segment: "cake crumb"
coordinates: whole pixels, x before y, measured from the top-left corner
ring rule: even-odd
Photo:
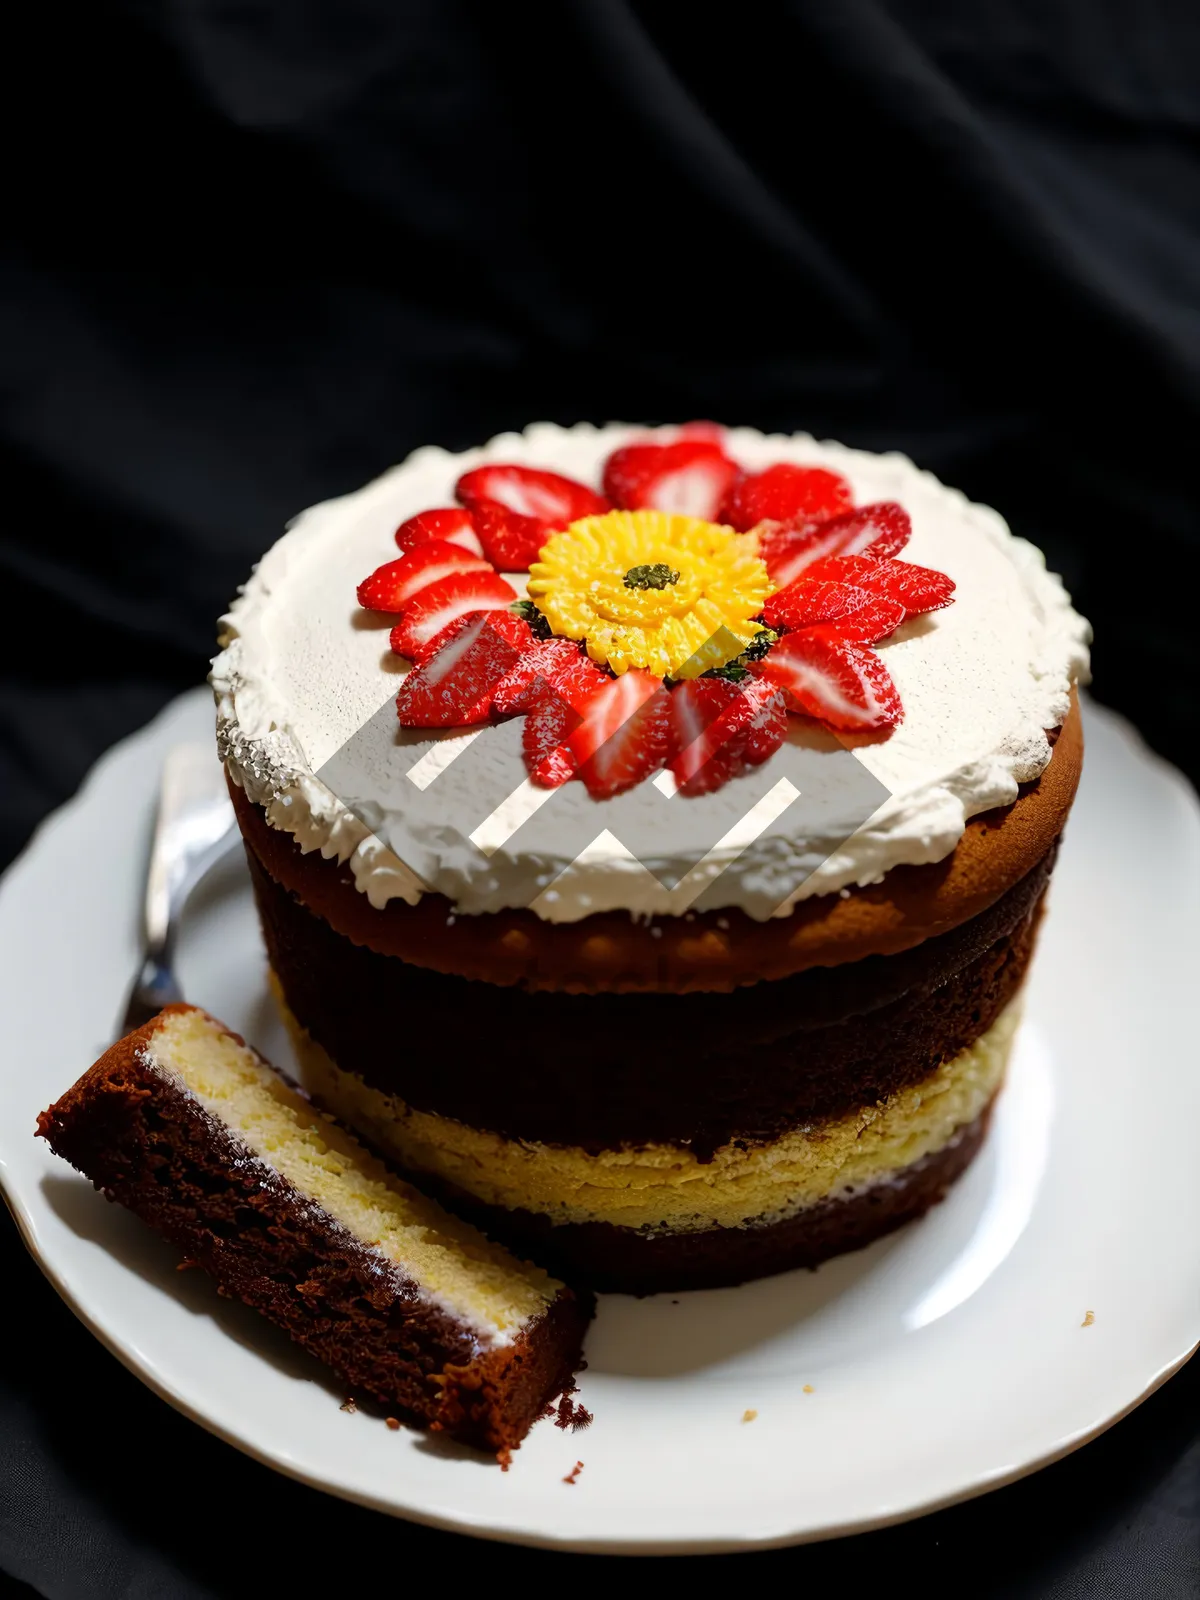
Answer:
[[[388,1416],[385,1420],[388,1429],[394,1431],[398,1431],[401,1426],[400,1420],[392,1416]]]
[[[1089,1327],[1094,1323],[1095,1319],[1094,1313],[1091,1309],[1087,1309],[1083,1321],[1080,1325],[1082,1327]]]
[[[343,1412],[352,1414],[357,1411],[357,1405],[353,1395],[346,1397],[338,1409]]]
[[[804,1384],[802,1393],[811,1394],[815,1392],[814,1387],[810,1384]]]
[[[190,1270],[196,1267],[197,1263],[194,1259],[185,1257],[177,1263],[175,1270],[179,1272]]]
[[[565,1484],[574,1485],[577,1481],[579,1475],[585,1464],[579,1459],[570,1472],[562,1480]]]
[[[747,1408],[743,1413],[741,1419],[743,1423],[748,1423],[757,1419],[758,1413],[757,1409]]]
[[[563,1430],[578,1431],[587,1427],[593,1420],[593,1415],[579,1402],[573,1399],[570,1391],[562,1395],[558,1405],[555,1426]]]

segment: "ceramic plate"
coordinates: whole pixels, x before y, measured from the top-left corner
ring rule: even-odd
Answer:
[[[79,797],[50,820],[0,886],[0,1004],[9,1040],[0,1091],[0,1178],[26,1240],[53,1284],[98,1337],[165,1399],[237,1447],[297,1478],[381,1510],[471,1534],[579,1550],[696,1553],[786,1544],[894,1522],[1005,1483],[1076,1448],[1137,1404],[1185,1360],[1200,1337],[1199,1169],[1200,1075],[1189,1013],[1200,959],[1200,815],[1190,789],[1111,714],[1089,707],[1086,775],[1059,866],[1011,1073],[986,1150],[948,1201],[923,1221],[849,1259],[742,1288],[647,1299],[604,1297],[588,1345],[582,1397],[596,1421],[576,1435],[539,1423],[506,1473],[470,1451],[339,1409],[342,1393],[323,1371],[243,1307],[220,1300],[200,1274],[175,1272],[174,1255],[31,1137],[37,1112],[58,1096],[109,1042],[136,956],[137,910],[160,761],[175,740],[211,736],[210,699],[197,690],[103,760]],[[234,856],[195,895],[179,959],[185,991],[288,1067],[288,1049],[264,991],[264,967],[244,869]]]

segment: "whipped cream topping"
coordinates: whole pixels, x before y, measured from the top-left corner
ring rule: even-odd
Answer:
[[[1046,731],[1064,720],[1072,683],[1087,680],[1089,629],[1035,547],[1013,536],[996,512],[971,502],[898,454],[874,455],[810,438],[730,430],[728,451],[751,471],[780,460],[830,467],[850,480],[857,504],[897,499],[912,517],[913,536],[902,558],[947,572],[956,582],[954,605],[909,622],[878,647],[904,701],[905,719],[889,736],[859,735],[838,740],[797,718],[788,739],[815,771],[826,765],[835,797],[814,808],[789,804],[797,791],[783,778],[750,807],[740,779],[700,801],[674,795],[664,774],[614,801],[592,801],[577,782],[553,792],[519,782],[467,838],[445,824],[492,765],[498,775],[512,756],[512,724],[431,739],[418,764],[398,776],[394,716],[386,713],[406,667],[388,648],[389,619],[358,610],[356,583],[396,553],[392,535],[399,522],[425,508],[450,504],[459,474],[487,461],[514,460],[597,484],[606,455],[644,429],[539,424],[458,455],[428,446],[362,490],[304,511],[263,559],[222,623],[222,651],[212,663],[220,748],[233,778],[300,847],[349,864],[356,885],[376,908],[436,890],[467,915],[523,904],[551,923],[621,908],[639,916],[683,914],[693,907],[738,907],[755,917],[786,914],[798,900],[877,882],[895,865],[937,862],[953,852],[969,817],[1015,800],[1019,784],[1038,778],[1051,757]],[[361,785],[351,808],[317,774],[368,726]],[[847,749],[877,784],[871,816],[861,820],[863,784],[849,784],[843,806],[835,799]],[[565,797],[573,826],[522,827],[553,796]],[[415,804],[435,780],[438,806]]]

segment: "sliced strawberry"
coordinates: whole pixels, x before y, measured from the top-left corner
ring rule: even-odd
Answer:
[[[725,679],[701,677],[679,682],[671,692],[672,770],[680,789],[689,793],[699,793],[720,787],[735,772],[726,758],[731,733],[723,721],[724,714],[739,703],[741,698],[738,685]]]
[[[835,516],[850,509],[853,503],[850,485],[840,475],[825,468],[779,463],[757,473],[742,473],[732,484],[720,511],[720,520],[743,532],[765,520],[784,521],[802,519],[813,521]]]
[[[612,503],[624,509],[650,509],[714,520],[738,468],[725,454],[719,442],[704,438],[682,437],[672,443],[635,443],[617,450],[608,458],[604,470],[604,489]]]
[[[485,553],[498,569],[510,571],[527,570],[552,532],[563,529],[575,520],[609,510],[608,502],[585,485],[557,473],[511,464],[494,464],[463,474],[456,486],[456,495],[470,510]]]
[[[670,697],[659,678],[641,669],[633,669],[597,688],[582,706],[582,720],[567,742],[592,797],[606,799],[634,786],[663,766],[670,749]]]
[[[701,440],[722,445],[727,435],[727,430],[724,425],[710,420],[695,420],[679,425],[674,431],[675,438],[683,440]]]
[[[833,556],[850,556],[866,553],[877,559],[893,555],[906,544],[911,533],[911,522],[905,510],[894,502],[884,502],[855,510],[842,516],[817,521],[801,520],[780,524],[766,524],[757,530],[760,554],[779,587],[786,586],[821,561]]]
[[[551,692],[538,700],[525,717],[522,729],[522,748],[527,769],[532,780],[537,786],[549,788],[557,787],[575,776],[577,764],[567,742],[580,721],[580,713],[564,699]]]
[[[447,643],[406,674],[395,701],[400,724],[410,727],[449,727],[470,725],[484,720],[491,712],[495,687],[512,667],[520,653],[510,636],[511,630],[499,618],[520,622],[507,613],[486,613],[460,619]]]
[[[422,512],[402,523],[395,533],[395,540],[400,549],[406,552],[423,543],[435,540],[457,544],[477,556],[483,556],[483,549],[469,511],[462,507],[434,509]]]
[[[955,588],[954,580],[941,571],[900,560],[888,560],[881,563],[882,572],[877,576],[873,575],[872,582],[891,598],[900,601],[909,616],[927,613],[952,604]]]
[[[865,643],[874,643],[894,631],[905,620],[905,608],[898,600],[842,580],[822,580],[806,575],[769,597],[763,608],[763,619],[768,626],[782,633],[814,626],[828,625],[842,637]]]
[[[606,679],[606,674],[584,654],[575,642],[558,638],[535,641],[496,688],[494,704],[497,711],[505,715],[525,712],[548,691],[555,691],[575,703]]]
[[[497,502],[478,500],[471,513],[486,556],[497,569],[504,571],[525,571],[533,564],[550,533],[539,519],[519,515]]]
[[[426,644],[419,647],[419,655],[409,656],[410,660],[421,662],[428,660],[460,634],[475,617],[485,615],[490,618],[492,629],[511,644],[519,655],[532,647],[535,642],[534,635],[523,619],[506,609],[485,609],[460,615],[444,627]],[[396,654],[403,655],[409,654],[403,647],[405,642],[412,643],[411,638],[400,638],[404,620],[390,631],[389,645]]]
[[[691,796],[714,791],[753,765],[762,763],[782,744],[787,728],[787,708],[782,692],[765,680],[750,678],[736,684],[720,678],[700,678],[681,682],[671,691],[672,758],[671,767],[681,793]]]
[[[751,670],[786,691],[795,708],[836,730],[857,731],[894,726],[904,717],[897,689],[881,658],[870,649],[839,637],[830,628],[815,628],[788,634],[774,645],[762,659],[752,664]]]
[[[425,588],[445,577],[461,572],[493,572],[490,563],[457,544],[432,540],[415,546],[406,556],[379,569],[359,589],[360,604],[367,604],[372,609],[400,612]]]
[[[876,560],[894,556],[908,544],[912,530],[911,519],[907,511],[897,502],[876,502],[847,512],[825,523],[825,528],[835,527],[843,534],[844,543],[841,554],[851,555],[869,552]]]
[[[357,586],[356,594],[359,605],[366,609],[384,612],[399,613],[403,608],[403,602],[399,598],[397,590],[402,580],[404,562],[401,558],[383,564]]]
[[[955,588],[954,580],[938,570],[895,559],[875,560],[872,553],[865,556],[844,556],[827,558],[808,570],[807,577],[849,582],[902,604],[907,615],[916,615],[943,608],[952,602]]]
[[[519,516],[537,520],[546,530],[561,530],[580,518],[605,512],[610,508],[606,501],[586,485],[554,472],[512,464],[489,464],[464,474],[456,483],[455,496],[470,509],[482,502],[494,502]]]
[[[393,650],[417,662],[426,658],[443,630],[460,618],[471,613],[505,610],[516,598],[515,590],[494,572],[486,570],[453,573],[419,592],[405,609],[400,622],[391,632],[391,645]]]
[[[826,534],[821,523],[802,522],[795,524],[765,522],[755,529],[760,554],[772,578],[780,588],[786,587],[839,550],[842,541],[839,532]]]
[[[670,692],[670,726],[674,756],[669,764],[681,795],[710,794],[746,771],[747,766],[758,766],[779,749],[787,732],[787,705],[781,690],[763,678],[748,678],[740,683],[731,683],[722,678],[689,678]]]
[[[752,713],[739,736],[743,747],[745,759],[748,765],[761,765],[783,744],[788,728],[788,708],[785,694],[767,679],[750,678],[740,685],[744,696],[752,703]]]
[[[524,620],[507,609],[487,609],[478,613],[470,612],[461,615],[441,629],[428,643],[420,646],[418,655],[410,655],[409,659],[415,661],[428,660],[455,637],[476,614],[486,614],[491,618],[493,627],[520,652],[531,648],[536,639]],[[397,655],[408,655],[403,644],[413,642],[407,635],[400,637],[404,624],[403,620],[391,630],[389,638],[390,647]]]
[[[582,709],[599,688],[612,682],[611,676],[576,649],[574,661],[565,662],[560,655],[552,666],[553,682],[535,680],[523,698],[529,704],[522,736],[526,765],[534,782],[543,787],[555,787],[573,777],[578,769],[578,763],[568,744],[570,736],[580,724]],[[567,641],[551,641],[560,646]]]
[[[531,649],[524,653],[495,688],[494,703],[496,711],[505,715],[519,714],[528,710],[548,687],[553,687],[554,676],[580,657],[580,649],[574,641],[557,638],[535,641]]]

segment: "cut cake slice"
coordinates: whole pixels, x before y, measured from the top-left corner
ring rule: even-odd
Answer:
[[[393,1175],[349,1134],[285,1082],[266,1061],[217,1020],[195,1007],[176,1004],[117,1043],[38,1121],[38,1133],[112,1199],[126,1206],[212,1276],[221,1291],[255,1308],[338,1374],[411,1424],[437,1430],[505,1456],[554,1397],[571,1389],[592,1304],[529,1263],[521,1262]]]

